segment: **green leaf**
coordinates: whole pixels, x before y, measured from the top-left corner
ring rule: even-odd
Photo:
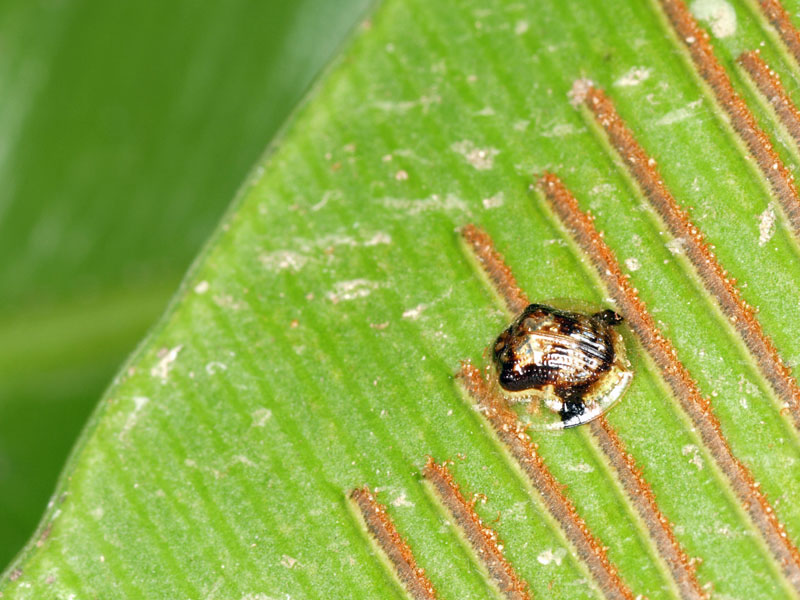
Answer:
[[[381,598],[404,595],[347,500],[350,489],[370,485],[443,598],[482,598],[496,594],[456,528],[419,478],[427,455],[454,462],[450,469],[465,491],[487,496],[475,509],[502,537],[505,555],[538,598],[598,597],[597,586],[558,525],[452,377],[464,358],[481,364],[485,350],[510,319],[459,240],[457,228],[474,221],[488,231],[532,300],[563,298],[605,304],[607,300],[590,266],[530,183],[544,169],[558,173],[595,220],[664,333],[711,402],[733,453],[751,470],[792,540],[800,540],[800,438],[749,353],[598,129],[567,100],[574,81],[586,76],[608,91],[627,124],[657,161],[665,183],[706,235],[788,363],[800,361],[800,254],[779,213],[776,230],[763,237],[758,224],[773,201],[770,190],[654,2],[525,3],[386,0],[311,95],[249,181],[185,281],[174,303],[109,389],[82,436],[36,537],[6,574],[2,592],[16,598],[78,597]],[[696,577],[722,597],[785,599],[797,594],[652,363],[629,335],[635,375],[630,391],[607,418],[639,465],[688,556],[700,558]],[[620,482],[584,427],[555,434],[534,434],[539,452],[634,593],[651,598],[675,597],[675,584]],[[798,70],[749,4],[730,2],[738,18],[730,37],[714,41],[719,58],[731,74],[737,52],[764,44],[761,54],[795,93]],[[745,90],[751,107],[780,146],[789,144],[769,112]],[[793,169],[796,151],[778,148]]]

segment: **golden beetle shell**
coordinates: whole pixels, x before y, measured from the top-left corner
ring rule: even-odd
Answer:
[[[541,401],[557,419],[533,424],[538,429],[564,429],[586,423],[606,412],[621,398],[632,378],[630,364],[626,357],[625,342],[616,328],[624,319],[611,309],[590,314],[560,310],[544,304],[530,304],[497,339],[492,349],[498,384],[505,396],[512,402],[531,402],[531,413],[539,410],[535,400]]]

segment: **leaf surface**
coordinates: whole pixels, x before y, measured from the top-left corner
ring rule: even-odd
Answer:
[[[619,112],[656,160],[667,185],[705,234],[785,359],[794,366],[800,356],[798,248],[776,207],[778,225],[765,242],[759,224],[773,201],[770,190],[655,3],[507,3],[386,1],[327,74],[250,180],[190,273],[172,307],[105,395],[72,458],[40,533],[6,578],[4,590],[20,598],[100,595],[106,597],[379,598],[404,596],[347,500],[350,489],[367,484],[374,489],[442,598],[483,598],[496,593],[440,505],[419,479],[427,455],[452,461],[453,476],[467,492],[487,495],[475,510],[499,532],[507,558],[538,598],[598,598],[598,587],[537,494],[453,379],[463,358],[482,364],[484,351],[510,319],[459,240],[458,228],[473,221],[488,231],[531,300],[562,298],[604,304],[607,296],[586,258],[529,184],[545,169],[559,174],[595,221],[685,366],[710,398],[732,452],[751,470],[792,540],[800,539],[800,438],[744,345],[595,124],[567,98],[575,80],[587,76],[612,96]],[[700,437],[637,342],[628,335],[636,375],[629,393],[607,418],[634,456],[683,548],[699,561],[696,577],[724,598],[791,598],[796,594]],[[539,452],[634,593],[654,599],[677,595],[668,570],[610,465],[584,428],[553,434],[533,434]],[[764,40],[763,54],[794,94],[797,70],[762,22],[745,20],[751,5],[732,3],[738,26],[714,47],[730,73],[737,53]],[[765,105],[749,103],[762,123],[775,123]],[[789,145],[773,124],[776,143]],[[794,150],[780,149],[791,167]]]

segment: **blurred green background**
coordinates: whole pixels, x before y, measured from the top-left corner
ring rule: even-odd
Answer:
[[[190,1],[5,0],[0,6],[0,569],[11,560],[35,527],[79,429],[121,363],[165,307],[180,278],[267,143],[352,28],[365,16],[372,0],[229,1],[204,3]]]

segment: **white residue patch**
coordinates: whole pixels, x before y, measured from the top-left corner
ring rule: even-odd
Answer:
[[[702,98],[689,103],[684,107],[673,110],[667,113],[656,121],[656,125],[668,125],[685,120],[693,116],[696,110],[702,104]]]
[[[95,519],[98,520],[102,519],[102,518],[104,514],[104,510],[102,507],[98,506],[90,511],[90,515]]]
[[[159,361],[151,370],[151,376],[156,377],[162,380],[162,383],[166,382],[169,372],[183,347],[181,344],[170,349],[163,348],[158,352]]]
[[[499,192],[488,198],[484,198],[482,201],[483,207],[486,209],[490,209],[497,208],[503,205],[504,201],[504,196],[503,192]]]
[[[477,116],[494,116],[495,112],[493,108],[489,106],[487,106],[474,114]]]
[[[295,567],[298,563],[297,559],[285,554],[284,553],[280,564],[285,567],[290,569]]]
[[[253,421],[252,426],[255,427],[264,427],[267,421],[272,418],[272,412],[270,409],[262,407],[257,409],[251,413],[251,417]]]
[[[401,492],[397,497],[390,502],[392,506],[399,507],[413,507],[414,503],[408,500],[406,496],[405,492]]]
[[[737,23],[735,10],[731,4],[724,0],[695,0],[691,5],[690,10],[697,19],[706,22],[710,26],[712,34],[718,38],[724,38],[733,35],[736,31]]]
[[[218,372],[227,370],[227,365],[221,362],[215,361],[211,361],[205,365],[205,370],[208,375],[213,375]]]
[[[592,187],[590,193],[594,195],[608,195],[613,194],[616,190],[615,186],[609,183],[601,183]]]
[[[334,285],[334,289],[326,294],[326,297],[335,304],[342,301],[347,301],[365,297],[370,295],[373,290],[380,287],[380,283],[360,278],[338,282]]]
[[[570,471],[586,473],[590,473],[594,471],[594,469],[591,465],[581,462],[575,465],[571,465],[567,467]]]
[[[149,401],[149,398],[142,396],[133,396],[134,408],[129,414],[122,429],[119,434],[119,439],[122,440],[135,425],[137,421],[140,412]]]
[[[568,93],[569,102],[576,108],[583,103],[590,89],[594,85],[592,80],[584,78],[576,80]]]
[[[651,69],[641,66],[635,66],[630,69],[612,85],[619,87],[626,87],[637,86],[649,78],[651,74]]]
[[[230,294],[219,294],[213,296],[213,301],[220,307],[233,310],[241,310],[247,308],[247,304],[240,300],[238,300]]]
[[[624,262],[629,271],[636,271],[641,268],[641,264],[639,260],[635,258],[631,257],[632,258],[626,258]]]
[[[441,97],[438,95],[424,95],[417,100],[407,101],[379,101],[373,104],[375,107],[386,112],[405,113],[420,106],[423,113],[427,113],[431,105],[441,103]]]
[[[427,304],[421,303],[416,306],[403,312],[402,317],[414,320],[418,319],[422,312],[427,308]]]
[[[250,467],[254,467],[257,465],[246,456],[242,455],[236,455],[232,458],[234,462],[240,463]]]
[[[206,293],[209,288],[209,282],[204,280],[200,282],[193,288],[196,293],[201,295]]]
[[[681,451],[684,456],[687,456],[691,455],[689,462],[695,466],[698,470],[702,470],[704,468],[704,464],[702,459],[699,455],[699,449],[696,445],[692,444],[684,445]]]
[[[564,557],[566,556],[567,551],[563,548],[559,548],[555,550],[548,549],[538,555],[536,560],[543,565],[554,563],[558,566],[560,566]]]
[[[297,252],[288,250],[278,250],[272,252],[261,254],[259,260],[265,268],[271,271],[276,272],[287,270],[294,272],[298,272],[310,259],[306,256]]]
[[[372,237],[365,241],[363,245],[368,247],[373,246],[384,244],[388,245],[392,243],[392,239],[390,235],[386,232],[378,231]]]
[[[529,21],[521,20],[515,24],[514,31],[515,35],[521,35],[527,32],[529,28]]]
[[[581,132],[582,130],[569,123],[562,124],[556,124],[548,130],[541,132],[540,136],[547,138],[561,138]]]
[[[776,228],[776,215],[771,205],[770,204],[759,216],[759,238],[758,245],[762,247],[766,245],[774,235]]]
[[[417,215],[421,213],[434,211],[439,212],[449,211],[468,212],[468,208],[466,204],[463,200],[452,194],[442,197],[436,193],[427,198],[419,199],[389,198],[383,198],[382,203],[388,208],[402,211],[407,215]]]
[[[479,148],[471,140],[462,140],[451,145],[452,150],[462,155],[469,163],[473,167],[478,170],[490,170],[493,166],[494,157],[499,154],[499,150],[492,148]]]
[[[683,253],[683,248],[684,242],[683,238],[676,238],[669,241],[665,244],[670,253],[674,255],[678,255]]]
[[[310,209],[312,212],[316,212],[320,210],[326,206],[330,200],[339,200],[343,197],[343,193],[339,190],[326,190],[323,194],[321,199],[316,203],[311,206]]]

